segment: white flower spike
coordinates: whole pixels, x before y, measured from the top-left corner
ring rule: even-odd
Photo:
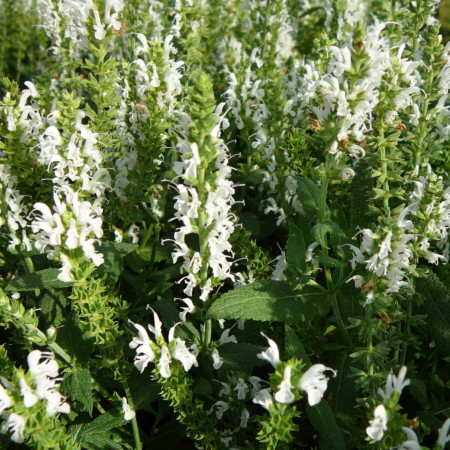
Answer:
[[[325,391],[327,389],[328,379],[324,374],[325,371],[330,371],[333,373],[333,377],[335,377],[337,372],[334,370],[321,364],[315,364],[308,369],[303,375],[299,382],[298,387],[303,391],[307,392],[309,405],[313,406],[319,403],[322,398]]]

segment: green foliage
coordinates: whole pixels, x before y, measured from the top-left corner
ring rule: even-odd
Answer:
[[[413,432],[422,448],[439,448],[436,438],[450,411],[449,167],[449,57],[445,42],[448,2],[371,0],[361,1],[231,0],[111,1],[0,0],[0,435],[0,448],[76,449],[219,448],[319,449],[406,448]],[[438,16],[444,27],[444,39],[440,38]],[[374,411],[386,409],[386,420]]]
[[[222,319],[251,319],[263,321],[301,322],[313,320],[324,315],[327,310],[327,305],[322,292],[311,286],[291,282],[275,281],[263,281],[243,286],[224,295],[213,303],[207,314],[207,318]]]

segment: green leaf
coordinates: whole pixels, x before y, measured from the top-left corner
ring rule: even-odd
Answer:
[[[131,253],[138,248],[138,244],[122,243],[124,242],[118,243],[109,241],[105,241],[99,246],[98,251],[104,255],[104,264],[99,267],[96,272],[101,273],[106,272],[116,278],[118,277],[122,271],[123,263],[122,261],[125,256]]]
[[[303,362],[307,364],[311,364],[305,349],[302,343],[295,332],[290,326],[286,325],[285,328],[285,348],[287,359],[293,358],[293,357],[303,361]]]
[[[316,254],[315,259],[325,267],[343,268],[347,266],[347,262],[342,261],[327,255],[317,255]]]
[[[330,366],[337,370],[337,377],[329,380],[329,390],[331,394],[331,398],[329,404],[332,410],[337,423],[347,442],[354,437],[354,428],[356,421],[356,402],[357,392],[355,386],[354,377],[352,377],[350,372],[351,368],[351,359],[341,351],[335,351],[331,353],[329,361]],[[358,443],[354,442],[353,445],[348,445],[348,448],[356,448]]]
[[[66,320],[61,328],[58,329],[56,341],[73,359],[74,357],[76,363],[81,366],[86,366],[93,350],[93,345],[92,340],[84,336],[82,331],[79,326],[77,318],[73,312]]]
[[[310,421],[313,426],[319,433],[319,446],[321,450],[345,450],[346,448],[345,442],[340,429],[337,424],[334,416],[328,403],[323,400],[317,405],[313,406],[306,405],[306,412]]]
[[[298,283],[281,281],[261,281],[240,287],[225,294],[213,303],[207,313],[206,318],[219,319],[250,319],[264,321],[297,322],[310,321],[323,316],[328,312],[329,306],[325,295],[312,286],[297,287]]]
[[[220,355],[223,359],[224,363],[222,367],[226,369],[244,371],[249,373],[255,367],[260,366],[266,363],[255,355],[265,349],[261,347],[253,344],[243,343],[236,344],[232,343],[228,343],[220,346],[218,349]]]
[[[326,234],[335,235],[344,235],[337,224],[332,222],[326,222],[324,223],[319,223],[315,224],[312,230],[313,235],[315,240],[320,244],[322,248],[328,249]]]
[[[306,178],[300,177],[296,177],[297,185],[298,183],[297,193],[302,206],[304,211],[306,215],[311,221],[315,220],[318,214],[320,197],[320,188],[312,181]]]
[[[50,268],[18,277],[12,280],[6,285],[5,290],[10,291],[29,291],[39,289],[59,289],[72,286],[74,283],[63,282],[58,279],[58,277],[60,270],[55,268]]]
[[[66,372],[62,385],[62,389],[65,394],[74,401],[78,402],[83,406],[82,411],[87,411],[91,417],[92,416],[93,406],[92,385],[90,371],[84,367],[80,369],[76,368],[70,372]]]
[[[369,167],[365,163],[357,165],[356,174],[351,183],[352,188],[351,197],[350,222],[350,229],[356,231],[357,227],[364,228],[370,228],[373,221],[372,216],[373,214],[370,209],[369,206],[371,202],[372,192],[373,186],[374,186]]]
[[[297,270],[301,273],[306,272],[307,268],[306,259],[307,243],[306,245],[303,229],[292,223],[289,227],[289,235],[286,248],[286,258],[289,270]]]
[[[159,384],[149,378],[147,373],[141,373],[136,369],[134,368],[128,378],[128,383],[132,397],[134,406],[136,410],[143,410],[141,409],[153,411],[151,403],[158,399],[161,388]]]
[[[122,409],[115,409],[101,415],[92,421],[80,425],[76,425],[69,427],[69,431],[74,437],[80,445],[90,444],[91,446],[100,445],[106,441],[110,441],[110,435],[109,431],[113,429],[124,425],[126,422],[124,418]]]
[[[417,306],[414,312],[427,315],[426,324],[417,326],[421,331],[429,336],[430,340],[434,340],[436,345],[444,355],[450,355],[450,291],[431,270],[427,278],[418,278],[416,281],[416,290],[422,295],[425,300],[422,304]]]

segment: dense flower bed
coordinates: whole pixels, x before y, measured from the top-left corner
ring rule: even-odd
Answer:
[[[450,44],[443,45],[436,14],[439,1],[343,0],[0,0],[0,276],[0,448],[8,448],[11,442],[38,449],[89,449],[198,448],[443,449],[450,440],[450,236],[450,102]]]

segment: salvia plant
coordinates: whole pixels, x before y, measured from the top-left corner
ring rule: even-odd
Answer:
[[[52,449],[259,449],[444,449],[450,442],[450,45],[441,38],[437,0],[0,0],[0,448]]]

